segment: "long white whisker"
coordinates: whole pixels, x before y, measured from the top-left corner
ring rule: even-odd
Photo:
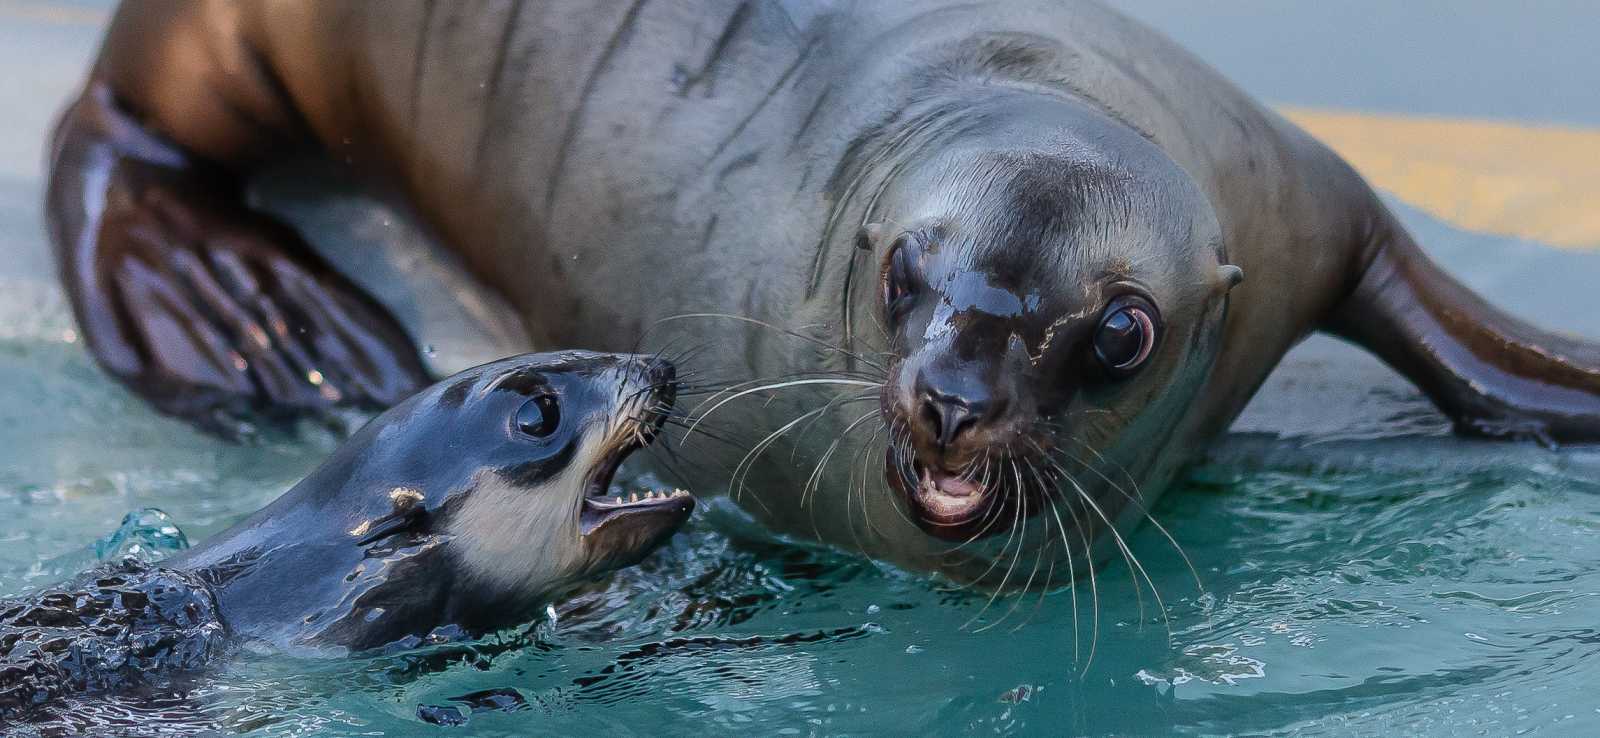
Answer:
[[[691,437],[697,427],[714,412],[732,401],[754,393],[798,386],[813,385],[839,385],[878,388],[882,384],[848,379],[805,379],[761,385],[738,392],[720,401],[704,414],[700,414],[690,427],[688,433]],[[712,400],[709,399],[701,403],[701,407]],[[698,405],[692,414],[698,412]]]
[[[1136,505],[1144,516],[1167,540],[1183,560],[1191,575],[1199,592],[1205,591],[1200,575],[1185,551],[1175,538],[1142,504],[1142,498],[1137,489],[1137,484],[1125,468],[1121,469],[1135,489],[1131,494],[1095,466],[1084,465]],[[1107,460],[1101,453],[1090,445],[1076,439],[1070,439],[1087,449],[1103,463],[1111,464],[1120,468],[1120,464]]]
[[[1086,569],[1089,575],[1091,590],[1091,643],[1088,656],[1079,675],[1086,675],[1096,655],[1099,629],[1099,605],[1097,575],[1092,557],[1091,544],[1085,526],[1073,506],[1068,502],[1069,515],[1074,520],[1075,528],[1082,543],[1086,558]],[[1070,557],[1071,545],[1066,541],[1064,524],[1061,525],[1063,541],[1069,553],[1069,567],[1072,561]],[[1048,463],[1049,461],[1042,447],[1034,443],[1035,448]],[[1073,595],[1075,624],[1076,622],[1076,594],[1074,589]],[[1052,510],[1060,524],[1059,512],[1053,503]],[[1059,470],[1059,465],[1051,464]]]
[[[1002,579],[1000,584],[991,595],[983,608],[975,615],[960,627],[963,629],[981,617],[1003,591],[1020,557],[1025,538],[1025,532],[1022,536],[1023,540],[1018,540],[1017,552]],[[1016,537],[1021,530],[1020,519],[1021,505],[1014,508],[1014,518],[1011,533],[1008,537],[1006,545],[1002,549],[1000,556],[995,559],[995,564],[1005,556],[1005,552],[1009,550],[1012,539]],[[988,477],[986,472],[984,479],[984,486],[987,487]],[[983,578],[987,577],[987,571]]]
[[[1035,564],[1011,608],[999,619],[992,623],[979,628],[974,632],[979,632],[1004,622],[1013,614],[1023,601],[1023,594],[1031,588],[1043,559],[1043,547],[1036,554]],[[1020,469],[1013,455],[1008,455],[1006,459],[1011,465],[1017,486],[1016,493],[1022,511],[1019,516],[1019,527],[1025,524],[1028,517],[1026,511],[1026,497]],[[1022,548],[1019,544],[1018,558],[1020,558]],[[1024,531],[1024,541],[1026,535]]]
[[[878,411],[874,410],[861,416],[849,424],[827,448],[802,489],[802,496],[801,505],[804,506],[808,495],[816,492],[819,485],[822,472],[833,455],[852,431],[862,423],[878,415]]]
[[[723,313],[684,313],[658,319],[657,324],[689,318],[724,318],[754,324],[813,344],[828,350],[857,360],[881,372],[885,372],[884,368],[860,354],[805,334],[750,317]]]
[[[730,484],[736,501],[744,488],[744,481],[743,477],[747,476],[755,461],[764,451],[786,432],[813,415],[823,412],[828,408],[822,407],[805,413],[795,418],[761,440],[746,454],[736,466]],[[760,503],[759,496],[756,501]]]
[[[1045,495],[1060,534],[1069,567],[1069,592],[1073,618],[1074,654],[1074,662],[1081,661],[1079,606],[1076,588],[1076,577],[1074,560],[1071,545],[1068,541],[1066,527],[1060,517],[1053,490],[1034,466],[1030,463],[1030,471],[1040,483],[1042,488],[1046,490]]]
[[[1153,580],[1117,530],[1114,524],[1099,505],[1087,493],[1069,473],[1065,478],[1076,490],[1080,498],[1086,502],[1106,524],[1116,544],[1128,562],[1150,587],[1160,609],[1170,640],[1171,634],[1170,618],[1158,589]],[[1136,594],[1140,588],[1137,577],[1134,581]],[[1142,597],[1140,611],[1141,623],[1143,619]]]

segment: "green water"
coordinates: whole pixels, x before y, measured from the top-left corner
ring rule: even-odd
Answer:
[[[989,734],[1598,735],[1600,720],[1600,451],[1457,440],[1415,391],[1370,359],[1327,339],[1314,339],[1292,353],[1230,435],[1155,509],[1188,559],[1150,525],[1130,541],[1151,579],[1136,586],[1126,565],[1116,564],[1070,591],[998,601],[848,556],[772,540],[726,504],[712,504],[665,551],[529,628],[468,646],[353,660],[312,660],[248,653],[184,701],[148,713],[138,702],[98,708],[150,727],[157,714],[191,728],[208,725],[260,735],[793,734]],[[0,524],[0,592],[15,592],[68,574],[131,509],[160,506],[196,541],[277,496],[332,448],[337,439],[316,431],[243,448],[219,443],[154,415],[99,373],[81,350],[50,275],[38,214],[38,148],[48,116],[82,69],[97,31],[95,15],[25,15],[0,0],[0,69],[0,101],[17,113],[0,139]],[[1467,281],[1524,315],[1556,327],[1600,337],[1600,257],[1453,230],[1395,203],[1421,241]],[[1395,93],[1397,71],[1338,76],[1326,54],[1304,64],[1236,73],[1248,50],[1295,39],[1270,28],[1320,11],[1224,12],[1191,21],[1153,0],[1130,4],[1264,95],[1294,81],[1302,102],[1460,113],[1476,110],[1447,85],[1420,85],[1413,99]],[[516,690],[526,709],[473,714],[465,728],[446,729],[420,722],[417,707],[488,689]],[[1555,54],[1588,16],[1550,6],[1517,22],[1554,31],[1495,36],[1532,56]],[[1595,122],[1592,95],[1549,117],[1517,84],[1478,75],[1489,96],[1531,117]],[[1448,44],[1423,29],[1412,51],[1423,78]],[[1219,36],[1221,16],[1253,18],[1248,43]],[[1600,68],[1566,67],[1592,91]],[[1542,89],[1559,101],[1562,81]]]
[[[474,714],[466,731],[475,736],[590,732],[641,734],[696,725],[713,732],[1150,734],[1235,732],[1321,734],[1595,734],[1600,722],[1592,685],[1600,672],[1600,451],[1543,449],[1425,435],[1339,441],[1243,432],[1232,436],[1153,512],[1173,530],[1195,573],[1152,526],[1131,540],[1166,608],[1120,564],[1101,571],[1094,587],[998,601],[844,555],[772,541],[726,504],[715,505],[649,563],[527,629],[469,647],[345,661],[246,655],[165,717],[270,735],[431,735],[443,729],[417,721],[416,708],[485,689],[515,689],[529,704],[522,712]],[[0,343],[0,383],[31,390],[0,401],[0,507],[10,519],[0,553],[0,588],[10,591],[60,575],[39,562],[73,552],[113,528],[124,510],[147,505],[166,507],[193,537],[201,537],[273,496],[324,453],[331,439],[249,449],[215,444],[150,415],[97,375],[77,348],[37,340]],[[1431,417],[1418,412],[1412,430],[1429,428]]]

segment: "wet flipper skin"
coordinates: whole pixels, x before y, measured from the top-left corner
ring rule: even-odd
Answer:
[[[413,342],[386,310],[314,255],[292,229],[244,205],[243,178],[250,165],[311,138],[298,133],[295,117],[279,108],[273,86],[245,71],[219,72],[204,80],[160,78],[169,65],[148,63],[162,51],[124,42],[129,34],[113,32],[83,96],[66,113],[55,135],[47,208],[61,276],[90,351],[104,368],[159,409],[225,435],[235,435],[243,418],[296,416],[339,406],[386,408],[426,384],[426,374]],[[204,32],[201,5],[148,5],[145,18],[118,26],[161,25],[172,44]],[[141,89],[140,110],[125,109],[118,88]],[[236,50],[235,62],[250,55]]]
[[[1350,296],[1333,315],[1326,328],[1370,350],[1419,386],[1454,422],[1458,433],[1493,437],[1532,438],[1546,444],[1600,441],[1600,345],[1538,329],[1497,309],[1440,269],[1390,217],[1375,239],[1370,264]]]

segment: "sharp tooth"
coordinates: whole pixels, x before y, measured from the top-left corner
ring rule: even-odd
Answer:
[[[614,497],[615,503],[619,505],[623,503],[622,497],[619,495]]]
[[[634,503],[638,502],[638,497],[637,493],[630,493],[630,498],[629,502]]]

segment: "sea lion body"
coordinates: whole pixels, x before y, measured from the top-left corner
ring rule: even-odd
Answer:
[[[791,378],[832,371],[837,391],[718,406],[723,427],[777,432],[765,458],[701,446],[705,481],[748,466],[735,491],[750,511],[776,527],[917,567],[984,579],[1012,543],[1003,534],[1033,520],[1030,546],[1056,545],[1044,508],[985,502],[972,515],[989,551],[951,553],[950,536],[929,527],[932,503],[963,510],[980,457],[1003,446],[1007,455],[1071,453],[1080,470],[1043,470],[1077,509],[1056,510],[1061,546],[1050,558],[1070,569],[1070,550],[1142,515],[1181,465],[1228,425],[1286,351],[1311,331],[1330,328],[1368,346],[1411,376],[1470,431],[1580,439],[1600,435],[1600,380],[1594,348],[1510,322],[1431,267],[1362,180],[1336,156],[1160,35],[1093,2],[631,2],[607,3],[209,3],[127,6],[114,23],[88,91],[58,132],[51,219],[85,335],[106,366],[159,403],[172,386],[260,406],[312,408],[343,402],[383,403],[418,372],[380,310],[343,302],[362,341],[309,342],[333,365],[352,350],[370,357],[339,374],[337,398],[277,377],[278,349],[242,348],[252,381],[172,339],[133,301],[106,305],[104,281],[154,291],[168,281],[103,265],[130,248],[116,223],[150,217],[154,205],[109,212],[86,195],[103,186],[201,212],[185,239],[230,254],[241,228],[253,245],[267,232],[230,204],[201,206],[196,183],[219,175],[225,183],[291,152],[317,152],[383,182],[419,213],[469,268],[519,310],[535,343],[629,350],[642,339],[710,344],[702,360],[739,376]],[[1124,274],[1154,306],[1130,315],[1165,333],[1148,368],[1119,386],[1071,370],[1067,388],[1046,387],[1052,326],[1086,346],[1110,293],[1098,274]],[[880,294],[905,233],[923,234],[915,270],[942,269],[944,283],[924,286],[959,310],[911,309],[915,327],[890,325]],[[918,383],[941,372],[950,387],[1015,388],[984,442],[942,436],[927,395],[964,414],[972,399]],[[272,253],[276,232],[242,257],[310,272],[329,294],[361,296],[294,250]],[[851,392],[877,392],[881,424],[853,409]],[[329,304],[268,290],[267,301]],[[1089,433],[1091,410],[1117,419]],[[801,339],[760,324],[805,329]],[[109,325],[137,325],[130,339]]]
[[[341,653],[469,637],[525,622],[544,604],[592,579],[637,562],[678,529],[693,508],[693,498],[680,491],[624,503],[606,494],[621,458],[650,441],[674,393],[673,367],[654,358],[569,352],[516,356],[462,372],[414,396],[367,424],[303,481],[243,522],[156,566],[119,561],[61,585],[0,604],[0,635],[7,647],[0,664],[0,719],[18,719],[62,695],[158,687],[194,675],[246,642],[279,650]]]

